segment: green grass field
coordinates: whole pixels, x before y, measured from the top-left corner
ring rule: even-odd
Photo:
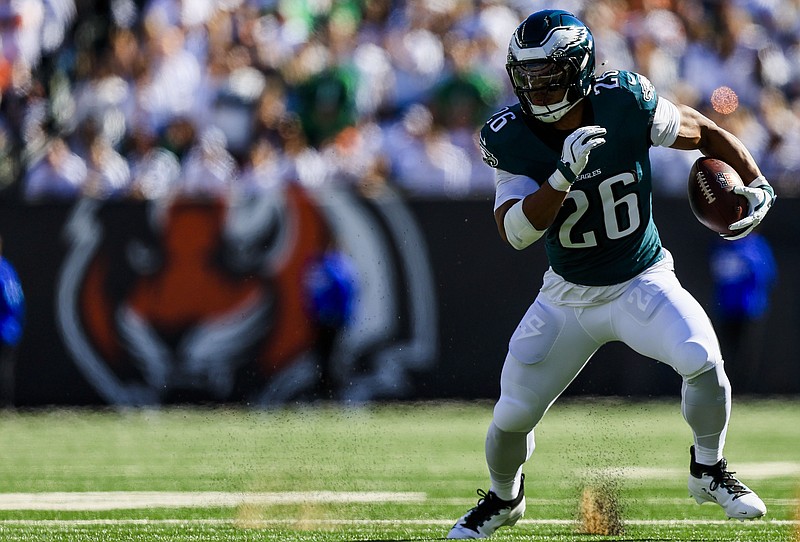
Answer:
[[[443,539],[453,521],[477,501],[476,489],[487,485],[482,443],[493,405],[488,403],[392,404],[362,408],[308,407],[271,411],[200,409],[133,410],[128,412],[70,411],[0,412],[0,541],[202,541],[363,542]],[[800,483],[800,400],[735,401],[726,451],[732,470],[762,496],[770,510],[766,519],[747,522],[728,520],[717,506],[694,504],[685,491],[690,437],[677,401],[625,402],[600,399],[592,401],[565,400],[556,404],[537,430],[537,450],[526,468],[528,511],[516,528],[499,530],[492,539],[503,541],[796,541]],[[626,534],[614,537],[580,534],[576,519],[581,488],[588,483],[617,485]]]

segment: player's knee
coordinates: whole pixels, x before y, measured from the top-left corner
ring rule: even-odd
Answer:
[[[505,396],[501,396],[494,409],[493,422],[500,430],[511,433],[526,433],[532,430],[542,417],[543,413],[539,407],[539,401],[522,401],[518,399]]]
[[[700,406],[706,406],[726,404],[730,400],[731,388],[729,380],[724,370],[722,362],[713,366],[709,369],[693,376],[685,378],[686,390],[685,397],[685,401],[692,404]]]
[[[676,346],[674,352],[674,359],[673,366],[679,374],[685,378],[689,378],[711,370],[721,363],[721,358],[717,349],[703,343],[694,341],[685,341]]]

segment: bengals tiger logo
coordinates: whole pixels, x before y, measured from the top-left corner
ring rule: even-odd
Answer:
[[[91,200],[78,202],[63,232],[68,248],[57,286],[57,323],[65,346],[88,383],[110,404],[131,406],[210,401],[271,405],[305,398],[319,386],[320,374],[326,375],[332,399],[361,401],[400,396],[411,389],[407,370],[428,368],[438,353],[435,294],[423,239],[403,201],[393,196],[370,201],[343,189],[309,193],[296,186],[242,201],[209,201],[175,200],[131,206]],[[352,259],[358,285],[351,319],[338,333],[324,360],[316,347],[322,331],[310,313],[304,278],[310,262],[334,244]]]

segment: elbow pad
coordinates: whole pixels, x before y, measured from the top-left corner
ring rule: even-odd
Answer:
[[[504,228],[509,244],[517,250],[521,250],[529,246],[543,235],[544,231],[537,230],[530,222],[523,211],[523,200],[519,200],[507,211],[504,217]]]

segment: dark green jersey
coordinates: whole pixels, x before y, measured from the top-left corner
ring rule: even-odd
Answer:
[[[649,155],[650,133],[657,102],[657,95],[651,83],[644,76],[624,71],[611,71],[600,76],[586,98],[584,124],[595,124],[606,128],[605,144],[592,150],[586,167],[573,185],[561,209],[544,236],[548,259],[554,271],[570,282],[593,286],[616,284],[630,279],[662,258],[660,238],[652,218],[652,188]],[[532,178],[540,185],[553,173],[561,156],[563,140],[569,133],[559,133],[550,126],[528,119],[517,105],[497,111],[481,130],[481,144],[486,163],[493,167]]]

